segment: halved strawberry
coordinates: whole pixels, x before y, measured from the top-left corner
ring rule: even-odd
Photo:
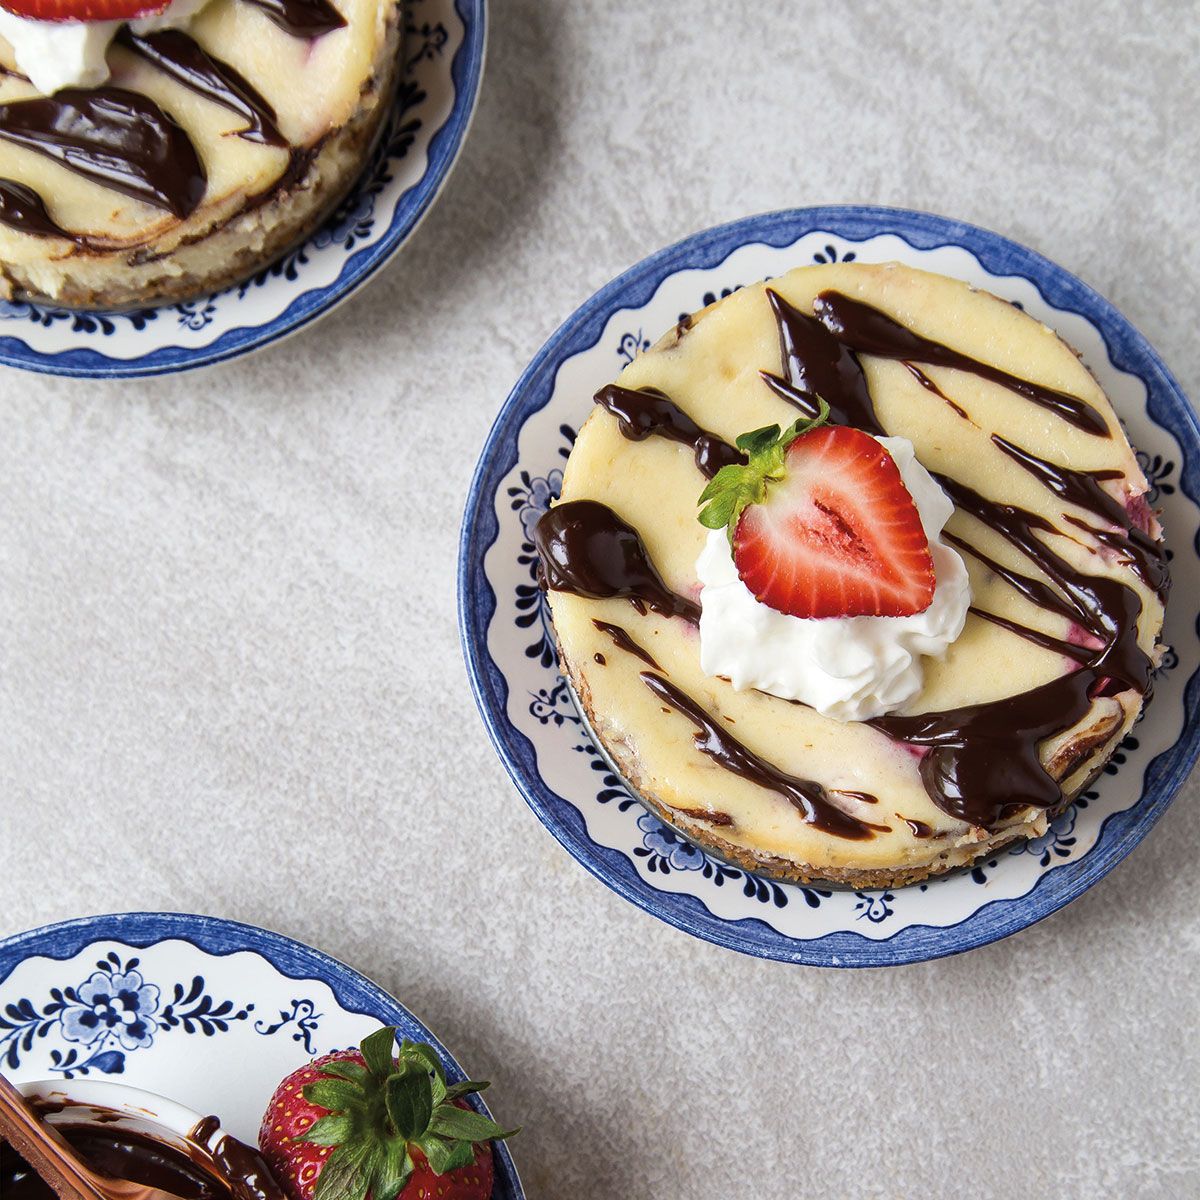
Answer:
[[[94,22],[115,20],[124,21],[163,12],[171,0],[0,0],[0,7],[18,16],[47,22]]]
[[[879,442],[861,430],[823,425],[828,410],[824,407],[817,421],[800,420],[781,434],[776,425],[744,435],[736,443],[748,455],[748,464],[723,468],[702,493],[700,521],[710,528],[728,527],[737,573],[758,600],[783,613],[805,618],[911,615],[925,610],[932,601],[935,584],[932,557],[918,512],[893,458]]]

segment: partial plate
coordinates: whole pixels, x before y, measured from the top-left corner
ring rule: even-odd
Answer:
[[[279,1081],[310,1058],[355,1045],[381,1023],[399,1027],[402,1035],[434,1046],[452,1082],[468,1077],[433,1034],[393,997],[351,968],[298,942],[255,927],[211,917],[168,913],[129,913],[84,918],[33,930],[0,941],[0,1070],[17,1082],[102,1076],[171,1098],[198,1112],[216,1114],[227,1132],[254,1145],[265,1106]],[[524,1194],[507,1146],[496,1143],[494,1200],[522,1200]],[[479,1096],[470,1098],[476,1110],[489,1113]]]
[[[521,377],[501,411],[483,450],[467,503],[458,562],[460,627],[471,680],[489,734],[508,771],[533,810],[573,857],[616,891],[654,915],[696,936],[756,956],[824,966],[890,966],[968,950],[1025,928],[1080,895],[1128,854],[1165,810],[1200,751],[1200,644],[1192,598],[1200,587],[1200,423],[1179,387],[1146,340],[1103,298],[1047,258],[986,230],[929,214],[877,207],[833,206],[766,214],[705,231],[649,257],[598,292],[553,335]],[[1094,785],[1036,841],[1020,844],[964,873],[902,889],[854,891],[776,883],[727,866],[680,838],[632,798],[589,737],[556,666],[548,609],[536,582],[531,530],[560,488],[563,464],[595,391],[681,317],[740,287],[804,264],[851,260],[903,262],[962,279],[1022,306],[1079,349],[1124,421],[1152,486],[1151,500],[1163,508],[1175,582],[1164,635],[1171,647],[1155,685],[1155,700]]]
[[[329,219],[309,239],[242,284],[194,302],[112,313],[87,313],[37,304],[0,301],[0,363],[44,373],[95,378],[137,377],[180,372],[237,357],[282,338],[322,316],[374,275],[404,245],[438,194],[464,144],[485,64],[486,0],[405,0],[404,68],[394,107],[377,149],[357,185]]]

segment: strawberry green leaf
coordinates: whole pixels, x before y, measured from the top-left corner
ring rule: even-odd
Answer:
[[[322,1146],[342,1145],[352,1139],[355,1123],[351,1117],[339,1114],[326,1116],[319,1119],[304,1133],[297,1136],[294,1140],[305,1143]]]
[[[360,1049],[368,1068],[372,1074],[382,1078],[390,1074],[393,1066],[393,1056],[395,1049],[395,1038],[396,1030],[392,1027],[383,1027],[362,1040]]]
[[[445,1091],[445,1100],[450,1101],[464,1096],[481,1092],[491,1086],[489,1081],[472,1082],[471,1080],[449,1086]]]
[[[338,1077],[356,1082],[360,1082],[366,1078],[369,1073],[363,1065],[357,1062],[349,1061],[339,1061],[335,1060],[322,1065],[319,1069],[319,1073],[323,1075]]]
[[[401,1058],[413,1058],[425,1064],[427,1070],[444,1083],[446,1078],[439,1057],[430,1045],[423,1043],[417,1043],[405,1039],[401,1047]]]
[[[415,1139],[428,1128],[434,1106],[430,1076],[423,1063],[410,1061],[399,1063],[397,1070],[389,1077],[385,1086],[385,1096],[388,1115],[397,1134],[406,1141]]]
[[[750,456],[762,453],[769,448],[779,439],[780,432],[780,426],[776,424],[740,435],[736,440],[736,446]]]
[[[304,1086],[302,1090],[304,1099],[315,1105],[334,1111],[341,1111],[362,1106],[364,1095],[362,1089],[357,1085],[347,1080],[328,1078],[322,1078]]]
[[[707,527],[717,529],[726,527],[732,519],[735,508],[742,494],[744,479],[748,489],[748,501],[753,498],[753,484],[744,478],[747,468],[733,465],[722,468],[701,495],[700,502],[707,505],[699,515],[700,522]],[[729,476],[722,478],[725,472],[731,472]]]
[[[360,1161],[361,1155],[350,1152],[347,1147],[340,1147],[326,1161],[319,1174],[314,1193],[314,1200],[353,1200],[361,1185],[365,1193],[367,1181],[362,1171]]]
[[[372,1200],[394,1200],[401,1192],[413,1174],[414,1164],[404,1142],[395,1139],[388,1142],[384,1148],[384,1152],[373,1173],[371,1190]]]
[[[351,1178],[346,1193],[346,1200],[365,1200],[371,1189],[371,1177],[360,1168]]]
[[[743,434],[736,439],[736,446],[748,456],[745,464],[729,464],[721,468],[702,491],[698,502],[702,506],[697,518],[705,528],[727,530],[731,545],[739,518],[745,507],[765,501],[768,484],[782,479],[785,472],[785,457],[788,449],[796,439],[825,422],[829,415],[828,405],[818,397],[818,415],[814,418],[799,417],[782,432],[777,424],[763,427]]]
[[[514,1135],[518,1130],[505,1131],[493,1121],[479,1113],[447,1104],[436,1110],[429,1123],[430,1132],[449,1138],[472,1142],[506,1138]]]
[[[471,1142],[450,1141],[433,1134],[427,1134],[416,1142],[428,1160],[431,1169],[435,1175],[443,1175],[450,1171],[470,1165],[474,1158],[474,1150]]]

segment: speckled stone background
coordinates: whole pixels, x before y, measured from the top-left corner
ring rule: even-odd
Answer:
[[[513,380],[550,332],[590,292],[648,252],[705,226],[761,210],[829,201],[879,202],[929,209],[991,227],[1047,253],[1109,296],[1153,341],[1191,395],[1200,396],[1198,14],[1194,3],[801,3],[494,0],[487,75],[473,132],[445,194],[402,256],[365,292],[297,339],[236,364],[165,380],[105,385],[3,373],[0,393],[0,934],[82,913],[137,908],[205,911],[261,924],[313,943],[372,975],[426,1018],[474,1074],[493,1079],[497,1115],[526,1127],[513,1147],[532,1198],[1200,1196],[1200,931],[1195,880],[1200,830],[1195,781],[1130,860],[1068,909],[1012,939],[955,959],[882,972],[829,972],[756,961],[692,940],[620,900],[568,858],[520,800],[491,752],[468,690],[455,627],[454,567],[461,509],[478,448]]]

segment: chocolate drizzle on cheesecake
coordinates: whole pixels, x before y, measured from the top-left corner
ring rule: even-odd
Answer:
[[[1094,654],[1089,648],[1057,638],[1051,635],[1016,621],[971,605],[969,612],[998,626],[1012,632],[1038,646],[1071,659],[1077,663],[1084,664],[1090,661]]]
[[[830,407],[830,423],[851,426],[873,435],[882,435],[862,370],[852,351],[840,343],[821,322],[795,308],[772,289],[767,289],[767,297],[776,321],[779,335],[784,378],[763,371],[762,378],[775,394],[812,418],[818,414],[817,395]]]
[[[0,104],[0,138],[51,158],[65,168],[101,186],[163,210],[182,221],[192,214],[202,201],[208,183],[204,164],[186,131],[150,97],[112,84],[94,88],[67,88],[47,97],[33,97]],[[136,35],[126,26],[114,41],[186,88],[246,119],[246,128],[237,136],[265,146],[288,148],[289,144],[279,129],[274,108],[240,72],[212,54],[181,29]],[[0,178],[0,224],[38,237],[61,236],[83,243],[91,240],[62,228],[49,216],[44,199],[25,184]],[[347,21],[328,0],[247,0],[293,37],[313,39],[346,26]],[[311,158],[304,149],[293,149],[282,181],[247,201],[251,208],[306,170]]]
[[[928,375],[912,362],[903,361],[902,365],[906,368],[911,376],[926,390],[939,397],[961,418],[975,424],[966,410],[946,394]]]
[[[834,291],[826,291],[817,296],[813,305],[817,320],[831,332],[840,344],[857,352],[885,358],[951,368],[967,372],[1011,390],[1033,403],[1053,412],[1076,427],[1097,436],[1111,437],[1107,423],[1098,411],[1078,397],[1023,379],[917,334],[878,309]]]
[[[207,183],[204,166],[184,129],[146,95],[117,87],[108,86],[94,89],[64,88],[51,97],[37,97],[0,104],[0,138],[30,149],[103,186],[171,213],[183,220],[200,204]]]
[[[1049,583],[1004,566],[953,533],[945,538],[974,556],[1033,604],[1072,623],[1090,636],[1093,646],[1077,645],[977,608],[975,614],[1073,661],[1077,668],[1038,687],[995,701],[940,712],[884,716],[865,723],[889,737],[926,750],[918,767],[928,796],[940,810],[973,826],[994,830],[1026,806],[1055,809],[1066,800],[1060,782],[1042,765],[1039,749],[1044,742],[1067,733],[1090,712],[1094,699],[1130,691],[1149,696],[1153,663],[1137,639],[1142,600],[1132,588],[1114,579],[1078,572],[1045,539],[1066,534],[1041,515],[990,499],[952,477],[936,476],[957,507],[1000,535],[1040,569]],[[771,391],[808,415],[816,415],[818,394],[830,405],[831,420],[883,436],[857,353],[962,369],[999,384],[1096,436],[1112,436],[1101,413],[1079,399],[1017,378],[915,334],[879,311],[830,291],[816,298],[817,319],[800,312],[768,288],[767,296],[779,330],[783,374],[761,373]],[[696,607],[665,587],[637,532],[596,501],[568,501],[543,517],[536,537],[549,587],[595,597],[625,596],[673,616]],[[996,435],[993,442],[1056,496],[1089,512],[1105,529],[1066,514],[1065,519],[1124,556],[1140,579],[1162,597],[1169,586],[1164,550],[1101,485],[1124,477],[1118,470],[1080,471],[1051,463]],[[699,705],[655,673],[640,676],[657,696],[697,725],[699,749],[727,769],[788,796],[814,825],[843,837],[867,837],[872,829],[833,806],[834,817],[813,798],[829,803],[821,786],[784,775],[729,737]],[[612,387],[599,392],[596,399],[621,422],[623,434],[638,441],[652,433],[688,445],[709,464],[738,452],[702,429],[661,392]]]
[[[16,181],[0,179],[0,223],[21,232],[41,237],[72,237],[69,233],[60,227],[50,216],[40,195],[29,187]]]
[[[245,118],[248,127],[238,135],[248,141],[271,146],[285,147],[289,144],[278,130],[275,109],[235,68],[211,55],[187,33],[174,29],[139,35],[126,28],[118,36],[118,42],[194,92]]]
[[[994,434],[991,439],[994,444],[1023,467],[1059,498],[1086,510],[1108,528],[1097,529],[1068,515],[1064,518],[1122,556],[1147,587],[1163,599],[1169,589],[1169,571],[1163,548],[1148,534],[1136,526],[1125,506],[1102,487],[1102,482],[1123,478],[1119,470],[1080,471],[1049,462],[1015,445],[999,435]]]
[[[1038,753],[1041,742],[1071,730],[1090,710],[1093,697],[1114,684],[1144,695],[1150,690],[1150,660],[1138,643],[1137,624],[1142,605],[1135,591],[1115,580],[1083,575],[1050,549],[1037,533],[1058,533],[1051,521],[1015,506],[994,502],[953,478],[937,477],[956,505],[1004,537],[1042,570],[1063,595],[1042,582],[1001,569],[1004,576],[1029,599],[1073,620],[1103,643],[1101,649],[1090,651],[1078,670],[1029,691],[1005,699],[938,713],[877,718],[867,723],[894,738],[929,749],[919,767],[929,797],[942,810],[973,825],[991,829],[1025,804],[1053,809],[1065,800],[1060,784],[1044,769]],[[1099,414],[1062,393],[1052,393],[1011,377],[997,380],[994,367],[975,371],[974,360],[919,338],[874,309],[833,293],[823,293],[814,305],[826,329],[858,351],[970,369],[1043,406],[1053,408],[1082,428],[1090,428],[1084,412],[1093,414],[1090,432],[1108,431]],[[1053,484],[1085,499],[1089,507],[1103,507],[1098,483],[1040,461],[1045,486]],[[871,405],[868,427],[880,428]]]
[[[805,822],[829,834],[852,840],[867,840],[877,832],[890,832],[890,827],[867,823],[849,814],[832,802],[826,789],[819,783],[790,775],[768,762],[718,725],[708,713],[688,695],[655,672],[640,672],[641,681],[661,700],[693,723],[698,731],[694,736],[697,749],[723,768],[748,781],[783,796],[803,814]]]
[[[628,440],[641,441],[653,433],[690,447],[693,451],[697,467],[707,477],[712,478],[723,466],[746,462],[745,456],[716,435],[702,429],[668,397],[657,388],[632,389],[610,383],[595,394],[594,401],[617,419],[621,432]]]
[[[651,655],[621,626],[594,618],[593,625],[596,629],[609,635],[618,648],[636,657],[657,671],[663,670]]]
[[[334,31],[345,26],[346,22],[339,12],[326,0],[247,0],[247,2],[260,9],[278,26],[293,36],[312,39]]]
[[[970,554],[1033,604],[1057,615],[1068,621],[1076,621],[1079,616],[1075,607],[1069,604],[1052,588],[1044,582],[1008,568],[983,552],[972,543],[945,529],[942,534],[943,539]],[[1047,521],[1045,528],[1052,528]]]
[[[694,602],[673,592],[662,579],[637,531],[608,507],[594,500],[561,502],[541,516],[533,536],[540,558],[546,587],[592,599],[626,598],[643,612],[648,609],[667,617],[680,617],[693,624],[699,623],[700,609]]]

